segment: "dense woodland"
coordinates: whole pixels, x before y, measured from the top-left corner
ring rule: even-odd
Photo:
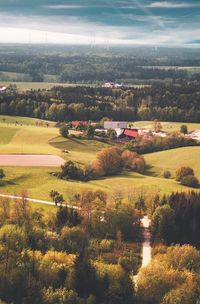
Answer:
[[[136,88],[127,88],[117,89],[86,87],[55,87],[50,90],[34,90],[23,92],[18,91],[15,87],[11,86],[7,91],[1,93],[0,98],[0,114],[24,116],[46,119],[57,121],[86,120],[98,121],[105,116],[114,120],[125,120],[129,121],[140,120],[148,120],[157,119],[167,121],[200,122],[200,86],[199,81],[193,81],[189,82],[185,82],[169,84],[155,84],[150,87]]]
[[[0,269],[0,298],[6,303],[23,304],[101,304],[130,304],[135,303],[134,287],[129,275],[136,273],[140,264],[140,246],[132,242],[140,239],[139,224],[139,212],[131,206],[122,205],[117,197],[113,197],[111,204],[104,192],[98,191],[94,192],[85,190],[74,198],[82,209],[79,211],[63,206],[57,208],[56,212],[44,212],[30,207],[24,194],[22,201],[9,202],[6,198],[0,201],[0,254],[1,258]],[[104,214],[104,221],[102,221],[102,214]]]
[[[121,81],[128,83],[135,81],[167,80],[184,79],[188,79],[189,76],[186,70],[178,70],[173,66],[200,66],[200,59],[198,53],[194,50],[183,50],[179,49],[175,50],[162,48],[128,48],[113,47],[109,48],[93,47],[56,47],[50,46],[46,47],[18,46],[0,46],[0,80],[8,80],[12,81],[18,77],[19,81],[43,81],[49,78],[56,82],[73,82],[94,83],[100,81]],[[152,66],[163,66],[170,66],[166,69],[159,69],[149,68]],[[13,76],[12,73],[20,74]]]

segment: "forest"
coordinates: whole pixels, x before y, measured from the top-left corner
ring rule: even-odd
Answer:
[[[70,47],[36,46],[33,48],[26,45],[16,47],[11,45],[7,46],[0,46],[0,80],[10,81],[14,80],[40,82],[50,79],[54,82],[81,83],[94,83],[106,81],[113,81],[122,82],[128,84],[132,82],[138,83],[142,82],[147,83],[155,80],[160,83],[163,80],[190,79],[190,74],[184,69],[177,69],[176,66],[183,67],[187,66],[196,67],[200,66],[200,59],[198,53],[194,50],[189,49],[188,51],[180,49],[173,50],[162,48],[155,49],[150,47],[145,50],[141,48],[128,48],[113,47],[109,48],[95,47]],[[169,66],[169,68],[154,69],[154,66]],[[12,73],[18,73],[13,76]]]
[[[185,81],[178,83],[166,84],[155,84],[150,87],[135,88],[131,87],[127,87],[116,89],[97,87],[64,87],[56,86],[50,90],[36,90],[20,91],[13,85],[9,86],[7,90],[1,93],[0,98],[0,115],[14,115],[23,116],[46,119],[57,121],[85,120],[98,121],[107,116],[109,119],[130,121],[139,120],[151,120],[158,119],[164,121],[200,122],[200,82],[196,80],[190,82]]]

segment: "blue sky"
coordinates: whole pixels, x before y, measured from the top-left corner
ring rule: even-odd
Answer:
[[[200,41],[200,0],[173,1],[132,0],[61,0],[54,1],[50,0],[0,0],[0,42],[39,43],[98,44],[121,44],[178,46],[182,45],[191,46],[198,46]]]

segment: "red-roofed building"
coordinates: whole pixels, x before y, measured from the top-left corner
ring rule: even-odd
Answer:
[[[125,129],[122,135],[123,135],[123,138],[125,136],[131,138],[135,138],[139,137],[139,133],[137,129]]]
[[[72,128],[82,127],[86,127],[91,123],[88,121],[72,121]]]

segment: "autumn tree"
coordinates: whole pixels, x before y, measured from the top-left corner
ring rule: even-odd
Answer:
[[[176,170],[176,181],[181,181],[182,178],[186,176],[194,176],[194,170],[192,168],[188,167],[180,167],[180,168]]]
[[[162,131],[162,126],[161,122],[157,119],[156,118],[153,122],[153,130],[157,133]]]
[[[134,171],[141,173],[143,173],[145,169],[145,165],[146,166],[144,158],[139,155],[135,152],[132,152],[128,150],[124,150],[122,154],[123,167],[126,169]]]
[[[121,156],[121,150],[117,148],[113,147],[111,148],[106,148],[97,153],[97,155],[95,160],[93,163],[93,168],[96,173],[101,176],[108,176],[113,175],[118,173],[122,170],[123,164]]]

